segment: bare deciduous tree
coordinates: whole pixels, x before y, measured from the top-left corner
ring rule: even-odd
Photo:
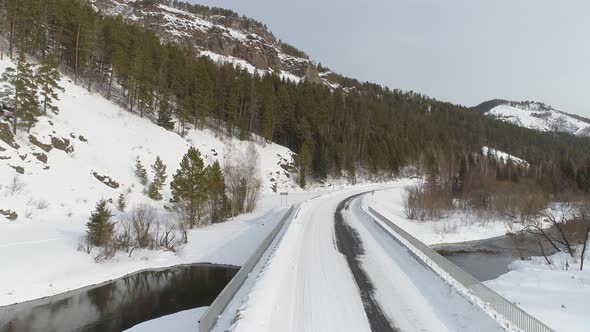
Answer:
[[[259,174],[259,157],[256,149],[254,143],[250,143],[245,151],[240,151],[233,145],[229,144],[226,154],[226,159],[224,165],[224,174],[231,201],[231,210],[233,216],[240,213],[253,211],[259,196],[262,183]]]

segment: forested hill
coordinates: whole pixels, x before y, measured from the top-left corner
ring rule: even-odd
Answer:
[[[20,50],[39,58],[52,54],[56,56],[63,71],[68,73],[73,81],[123,104],[132,112],[136,112],[171,130],[175,124],[182,130],[192,126],[214,128],[218,131],[246,139],[249,132],[257,133],[266,139],[286,146],[299,153],[302,183],[306,177],[325,178],[328,174],[354,176],[358,170],[396,172],[404,166],[418,162],[449,159],[481,151],[482,146],[490,146],[527,160],[533,164],[559,162],[566,158],[581,162],[590,158],[590,140],[559,133],[543,133],[492,119],[462,106],[436,100],[421,94],[383,87],[340,77],[346,88],[335,87],[309,80],[295,81],[283,78],[275,71],[268,71],[262,76],[256,71],[237,68],[232,63],[219,64],[206,57],[199,57],[196,49],[174,41],[163,40],[152,31],[131,20],[101,12],[92,2],[76,0],[3,0],[1,9],[2,29],[12,57]]]

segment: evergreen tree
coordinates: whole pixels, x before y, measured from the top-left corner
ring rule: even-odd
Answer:
[[[299,184],[301,188],[305,188],[307,181],[307,175],[311,168],[312,162],[312,154],[313,156],[312,150],[313,150],[312,146],[309,142],[305,142],[301,147],[301,151],[299,157],[300,161],[299,180]]]
[[[5,104],[12,109],[12,113],[13,133],[15,134],[19,126],[29,129],[37,122],[37,116],[39,116],[39,104],[33,72],[31,64],[27,63],[24,53],[20,51],[17,63],[16,69],[11,67],[7,68],[0,79],[4,83],[1,94],[2,100]]]
[[[216,223],[223,221],[227,215],[227,198],[225,184],[225,179],[222,171],[219,162],[215,161],[211,166],[207,167],[207,187],[209,191],[211,222]]]
[[[174,123],[172,117],[170,101],[170,97],[168,93],[165,93],[160,100],[159,104],[158,113],[157,124],[162,127],[168,130],[174,129]]]
[[[114,224],[110,220],[113,215],[107,207],[106,204],[107,204],[106,200],[100,200],[97,204],[95,210],[91,214],[89,221],[86,225],[87,227],[87,238],[90,244],[97,246],[102,246],[107,245],[112,238],[114,231]]]
[[[139,179],[141,184],[145,186],[148,182],[147,172],[140,159],[138,155],[136,158],[135,169],[135,173],[138,178]]]
[[[59,86],[60,75],[57,69],[57,62],[54,56],[51,55],[44,58],[37,72],[36,79],[40,92],[42,104],[43,104],[43,114],[47,114],[48,109],[57,114],[59,111],[58,107],[54,105],[55,101],[59,100],[57,93],[57,91],[64,91],[63,87]]]
[[[180,167],[176,172],[170,185],[172,194],[172,200],[180,211],[183,217],[188,223],[192,227],[200,221],[202,208],[207,199],[209,192],[207,185],[207,172],[199,151],[191,146],[180,163]]]
[[[167,177],[166,172],[166,167],[165,165],[158,156],[155,162],[151,167],[154,173],[154,179],[150,185],[148,191],[148,197],[155,200],[161,200],[162,198],[161,190],[163,189]]]
[[[124,212],[126,207],[126,199],[124,194],[120,194],[117,200],[117,208],[122,212]]]

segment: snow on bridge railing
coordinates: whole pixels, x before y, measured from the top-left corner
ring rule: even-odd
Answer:
[[[199,320],[199,332],[209,332],[216,324],[220,316],[247,279],[249,275],[262,257],[284,225],[287,220],[294,210],[294,205],[292,205],[280,221],[241,268],[237,273],[216,298]]]
[[[389,233],[410,250],[413,254],[442,278],[446,279],[444,274],[446,274],[460,285],[454,285],[454,287],[461,286],[470,294],[483,303],[484,309],[490,309],[502,317],[492,316],[502,323],[506,323],[506,328],[517,328],[525,332],[555,332],[549,327],[488,287],[420,241],[402,229],[371,207],[369,206],[369,212],[389,228]],[[382,228],[386,228],[381,223],[377,222]]]

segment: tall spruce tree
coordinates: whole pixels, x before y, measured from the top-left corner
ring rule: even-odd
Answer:
[[[95,210],[91,214],[89,221],[86,225],[87,227],[87,239],[90,244],[97,246],[103,246],[108,244],[112,237],[114,232],[114,224],[110,220],[113,215],[106,205],[107,204],[106,200],[100,200],[97,204]]]
[[[207,178],[207,172],[199,151],[191,146],[180,163],[180,167],[176,172],[171,183],[172,200],[176,205],[186,222],[192,227],[201,221],[201,214],[203,206],[208,197]]]
[[[216,223],[223,221],[227,215],[227,198],[225,184],[225,179],[220,165],[218,161],[215,161],[212,165],[207,167],[207,187],[209,191],[210,210],[211,222]]]
[[[33,72],[32,65],[27,62],[24,53],[20,51],[16,68],[9,67],[5,70],[0,79],[4,83],[0,95],[5,105],[12,109],[12,119],[13,133],[16,134],[18,127],[26,127],[29,131],[37,121],[39,114],[39,102]]]
[[[135,167],[135,173],[138,178],[139,179],[141,184],[145,186],[148,182],[147,171],[141,162],[141,161],[138,155],[136,158]]]
[[[148,197],[155,200],[162,200],[162,196],[161,191],[163,188],[167,177],[166,172],[166,166],[158,156],[155,162],[151,167],[154,173],[154,179],[150,185],[148,191]]]
[[[47,114],[47,110],[49,110],[56,114],[60,111],[54,104],[55,101],[60,100],[56,92],[65,90],[59,84],[60,77],[57,62],[52,54],[44,58],[37,72],[36,78],[36,82],[38,86],[41,97],[41,101],[43,105],[43,114]]]
[[[158,113],[157,124],[162,127],[166,129],[170,130],[174,129],[174,123],[172,117],[170,101],[170,97],[169,93],[165,92],[161,98],[159,102]]]

